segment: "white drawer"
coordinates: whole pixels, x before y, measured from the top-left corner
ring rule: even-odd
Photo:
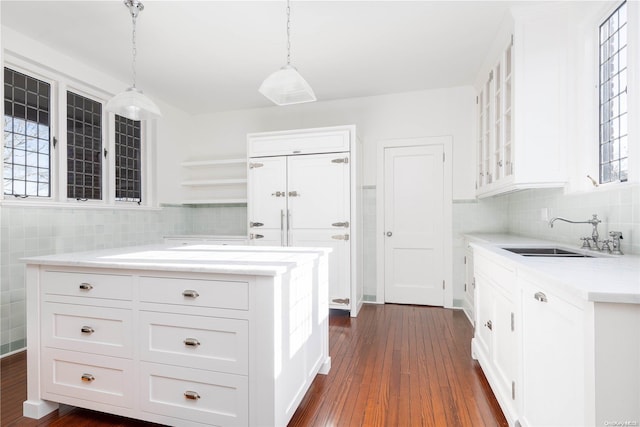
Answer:
[[[248,157],[259,157],[285,155],[326,153],[337,152],[348,152],[350,148],[350,134],[348,130],[337,130],[333,131],[296,133],[283,134],[276,132],[271,134],[255,135],[249,135],[248,152]]]
[[[189,306],[244,310],[248,310],[248,283],[237,281],[224,281],[178,278],[154,277],[140,277],[140,301],[145,302],[184,305]]]
[[[134,372],[132,360],[47,348],[42,348],[42,376],[43,398],[57,401],[55,395],[59,395],[116,406],[132,409],[135,393],[133,385]],[[89,379],[83,381],[83,376]]]
[[[141,339],[141,359],[156,362],[245,375],[248,373],[248,320],[242,320],[208,317],[170,314],[140,311]]]
[[[125,275],[97,274],[93,273],[52,271],[44,271],[42,274],[42,289],[45,294],[107,299],[128,300],[132,300],[132,277]]]
[[[142,362],[140,372],[140,383],[142,387],[141,409],[143,411],[206,424],[222,426],[248,426],[248,377],[194,369]],[[192,399],[187,398],[186,394],[200,397]]]
[[[132,357],[133,344],[132,315],[132,310],[57,303],[45,302],[42,305],[41,330],[41,338],[44,346],[122,357]]]
[[[474,258],[474,272],[476,275],[483,276],[492,282],[505,292],[508,295],[515,293],[517,289],[515,267],[508,263],[499,263],[490,258],[479,255]]]

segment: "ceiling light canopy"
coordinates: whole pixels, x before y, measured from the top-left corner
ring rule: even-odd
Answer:
[[[136,58],[137,54],[136,37],[136,21],[139,13],[144,9],[144,5],[138,0],[125,0],[124,3],[128,8],[132,18],[132,86],[120,93],[116,95],[108,101],[105,107],[107,111],[114,113],[132,120],[146,120],[161,116],[161,112],[155,103],[143,94],[143,92],[136,87]]]
[[[287,64],[277,71],[268,76],[260,86],[259,92],[276,104],[280,106],[294,104],[310,102],[316,101],[316,97],[311,87],[291,63],[290,23],[290,7],[289,0],[287,0]]]

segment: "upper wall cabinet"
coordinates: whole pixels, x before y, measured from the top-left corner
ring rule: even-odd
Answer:
[[[504,25],[476,82],[477,94],[477,161],[476,188],[478,197],[487,197],[526,188],[561,187],[566,183],[565,156],[567,113],[567,52],[568,37],[566,8],[547,6],[543,11],[537,6],[512,8],[510,20]]]

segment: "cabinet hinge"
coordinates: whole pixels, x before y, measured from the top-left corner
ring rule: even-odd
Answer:
[[[516,396],[515,387],[515,381],[512,381],[511,385],[512,391],[512,400],[515,400]]]
[[[515,331],[515,319],[514,319],[515,317],[513,311],[511,314],[511,331]]]
[[[489,81],[490,83],[493,79],[493,70],[491,70],[489,74]]]
[[[264,166],[264,164],[260,163],[249,163],[249,169],[259,168]]]
[[[445,162],[445,154],[443,151],[442,158],[443,162]]]
[[[348,164],[349,162],[349,158],[347,157],[343,158],[340,158],[331,160],[332,163],[344,164]]]
[[[479,99],[477,95],[476,97],[476,104],[480,103],[479,102]]]
[[[54,136],[53,139],[53,147],[56,148],[58,140],[57,137]]]
[[[445,280],[443,280],[442,283],[442,289],[445,290]]]
[[[511,45],[513,45],[514,41],[514,36],[512,33],[511,38]]]
[[[464,256],[464,263],[466,266],[467,262],[467,258],[468,257]]]
[[[466,293],[467,289],[467,285],[468,284],[464,283],[464,290]]]

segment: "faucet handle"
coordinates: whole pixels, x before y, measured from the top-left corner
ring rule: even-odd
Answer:
[[[609,239],[601,241],[602,246],[600,249],[600,251],[604,252],[605,250],[609,253],[613,252],[612,251],[610,244],[614,242],[613,241]]]
[[[611,231],[610,233],[609,231],[609,236],[610,236],[614,239],[623,239],[622,232],[616,231]]]
[[[591,237],[582,237],[579,239],[583,241],[583,243],[581,247],[583,249],[591,249],[591,245],[590,243],[592,239]]]

